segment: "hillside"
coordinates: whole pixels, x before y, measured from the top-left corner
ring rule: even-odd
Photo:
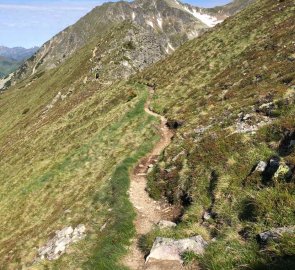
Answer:
[[[0,221],[0,269],[117,269],[174,269],[162,261],[158,264],[144,262],[157,236],[177,239],[199,236],[209,243],[201,256],[188,251],[181,254],[185,269],[294,269],[294,189],[295,154],[294,149],[294,90],[294,5],[292,0],[258,0],[235,16],[210,29],[197,38],[189,40],[187,36],[170,52],[167,46],[174,36],[185,35],[192,25],[203,28],[204,24],[184,8],[196,14],[191,6],[168,0],[154,1],[158,5],[156,11],[150,1],[139,0],[132,3],[123,2],[106,4],[98,8],[43,46],[19,71],[24,78],[0,94]],[[164,8],[161,16],[172,23],[164,33],[152,30],[145,20],[160,10]],[[258,233],[280,229],[278,237],[264,242],[255,240]],[[91,31],[115,12],[118,16],[96,35],[90,38]],[[177,223],[174,228],[162,228],[156,225],[159,215]],[[131,7],[137,9],[138,19],[133,19]],[[135,268],[134,261],[139,261],[140,267]],[[242,4],[248,2],[239,0],[234,2]],[[145,191],[146,178],[149,183]]]

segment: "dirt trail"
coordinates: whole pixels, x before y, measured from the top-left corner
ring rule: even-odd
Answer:
[[[140,270],[147,269],[151,270],[164,269],[181,269],[177,263],[177,267],[169,262],[155,262],[149,265],[145,264],[144,254],[140,250],[137,245],[139,236],[147,233],[153,229],[151,228],[161,220],[166,219],[170,219],[173,215],[174,209],[170,206],[166,204],[157,202],[151,199],[146,191],[147,183],[147,178],[146,176],[149,169],[153,164],[157,162],[158,157],[165,148],[170,144],[173,133],[166,125],[167,121],[164,117],[154,112],[149,109],[150,101],[150,97],[144,106],[147,113],[161,119],[160,129],[161,139],[147,156],[142,159],[130,174],[130,188],[129,193],[130,199],[137,213],[137,217],[135,221],[136,237],[133,241],[128,254],[124,259],[123,262],[126,266],[133,270]],[[150,88],[150,96],[155,92]]]

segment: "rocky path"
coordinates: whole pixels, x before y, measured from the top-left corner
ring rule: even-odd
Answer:
[[[136,237],[132,242],[128,255],[124,258],[123,263],[132,270],[140,270],[147,269],[151,270],[170,269],[181,269],[178,263],[168,262],[156,262],[145,264],[145,259],[137,244],[140,236],[146,234],[161,220],[171,218],[173,215],[174,209],[170,206],[164,203],[160,203],[155,201],[150,198],[146,190],[147,184],[147,172],[157,161],[159,155],[170,143],[173,135],[172,131],[166,126],[167,120],[162,116],[154,112],[149,109],[150,102],[150,98],[149,98],[145,106],[146,113],[154,116],[160,118],[161,122],[159,130],[161,134],[161,139],[147,156],[142,159],[130,174],[130,180],[131,180],[129,193],[130,199],[137,213],[137,217],[135,221]],[[151,88],[150,91],[150,97],[152,96],[154,92]]]

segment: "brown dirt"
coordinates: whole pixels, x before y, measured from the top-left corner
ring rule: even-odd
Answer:
[[[159,202],[152,200],[146,190],[147,184],[147,177],[146,177],[149,166],[157,162],[157,158],[166,147],[170,144],[173,134],[171,130],[166,126],[167,120],[166,118],[150,110],[149,107],[150,101],[148,100],[145,106],[146,113],[147,113],[161,119],[161,123],[159,129],[161,136],[160,140],[149,154],[141,160],[130,174],[130,180],[131,180],[129,193],[130,199],[137,213],[137,217],[135,221],[136,237],[132,242],[128,254],[123,260],[123,264],[133,270],[147,269],[151,270],[164,269],[183,269],[181,265],[177,262],[171,262],[159,261],[145,264],[144,254],[139,249],[137,244],[140,236],[146,234],[152,230],[153,226],[157,224],[161,220],[171,220],[175,214],[175,208],[163,202]],[[150,95],[152,95],[154,91],[150,88]]]

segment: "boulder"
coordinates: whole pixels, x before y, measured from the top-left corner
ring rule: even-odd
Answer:
[[[169,228],[173,228],[177,226],[177,224],[173,222],[164,220],[161,220],[157,225],[162,229]]]
[[[166,261],[177,261],[182,263],[181,255],[185,252],[189,251],[198,254],[203,254],[207,243],[201,236],[197,236],[178,240],[167,238],[157,237],[154,243],[149,255],[145,261],[148,262],[157,260]]]

